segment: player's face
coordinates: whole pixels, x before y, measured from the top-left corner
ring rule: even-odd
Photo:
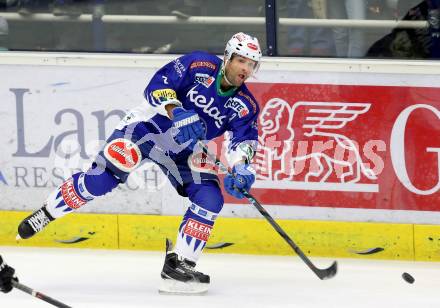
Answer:
[[[251,76],[256,66],[257,62],[247,58],[237,55],[235,55],[231,60],[227,62],[225,69],[227,79],[236,87],[240,86],[243,82]]]

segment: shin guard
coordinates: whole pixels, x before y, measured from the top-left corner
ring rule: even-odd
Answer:
[[[204,209],[194,204],[192,204],[185,214],[182,222],[180,226],[174,251],[176,253],[180,256],[193,262],[197,262],[205,245],[208,240],[216,218],[218,213],[214,213]]]
[[[53,218],[58,218],[78,209],[96,197],[101,196],[111,191],[119,184],[119,180],[108,171],[107,170],[97,175],[92,175],[82,172],[77,173],[63,183],[54,191],[50,194],[45,203],[46,209]]]

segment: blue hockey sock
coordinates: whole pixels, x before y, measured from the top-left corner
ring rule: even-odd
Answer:
[[[174,251],[180,256],[190,260],[196,263],[211,233],[215,221],[223,206],[223,199],[220,188],[217,182],[213,181],[203,181],[199,184],[193,182],[189,184],[185,188],[187,194],[192,203],[186,212],[180,225],[175,247]]]
[[[45,203],[46,209],[53,218],[59,218],[83,206],[88,202],[94,199],[95,197],[103,195],[109,192],[119,184],[119,180],[108,171],[106,170],[98,175],[92,175],[82,172],[77,173],[63,183],[54,191],[50,194]]]
[[[185,214],[182,222],[180,226],[174,250],[178,255],[194,262],[197,262],[205,245],[209,238],[214,224],[214,220],[217,216],[217,213],[207,211],[194,204],[192,204]],[[198,213],[199,211],[206,215],[202,218]]]

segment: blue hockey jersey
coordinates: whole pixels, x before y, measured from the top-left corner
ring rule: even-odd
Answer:
[[[198,114],[206,129],[206,138],[210,140],[228,132],[230,150],[234,153],[239,145],[244,144],[251,146],[246,148],[246,153],[256,149],[258,134],[257,122],[259,111],[258,103],[244,84],[237,88],[224,92],[220,88],[222,60],[216,56],[204,52],[196,51],[180,57],[169,63],[156,72],[144,91],[144,96],[149,110],[153,110],[155,114],[152,119],[162,132],[172,127],[172,122],[168,117],[164,106],[171,103],[182,107],[188,110],[193,110]]]

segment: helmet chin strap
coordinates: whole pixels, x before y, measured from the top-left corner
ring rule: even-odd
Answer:
[[[226,68],[225,70],[226,65],[229,60],[228,58],[225,63],[224,61],[222,68],[223,76],[227,84],[234,87],[236,86],[234,85],[227,79],[226,74]]]

